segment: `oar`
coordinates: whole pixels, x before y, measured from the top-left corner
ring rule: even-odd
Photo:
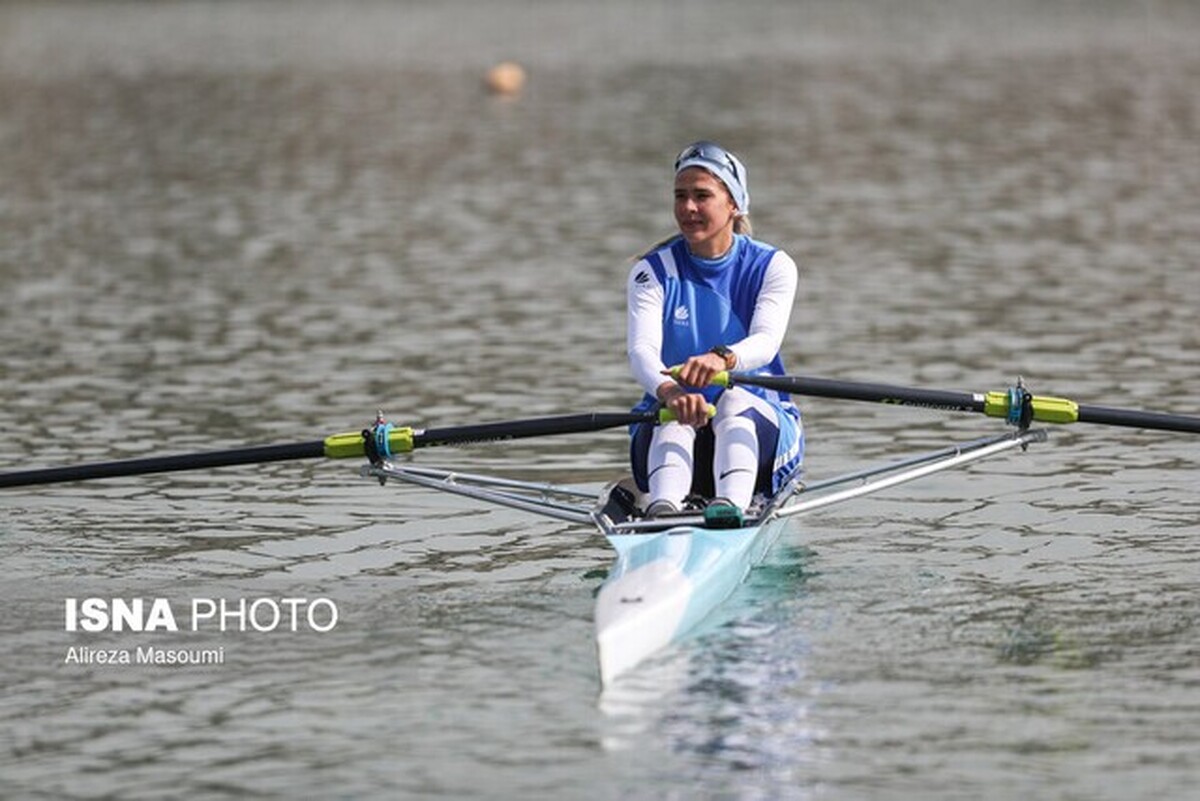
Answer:
[[[663,411],[624,413],[593,413],[489,423],[426,430],[392,426],[381,421],[367,431],[336,434],[322,440],[142,458],[0,473],[0,488],[25,486],[259,463],[318,458],[347,458],[408,453],[418,448],[457,444],[493,442],[530,437],[588,432],[668,419]]]
[[[1048,423],[1067,424],[1076,422],[1193,433],[1200,433],[1200,417],[1080,404],[1065,398],[1041,396],[1027,396],[1023,389],[977,393],[938,390],[800,376],[770,376],[735,372],[718,374],[713,383],[725,386],[744,384],[800,395],[862,401],[943,410],[981,413],[989,416],[1012,419],[1021,412],[1026,400],[1031,410],[1031,420]]]

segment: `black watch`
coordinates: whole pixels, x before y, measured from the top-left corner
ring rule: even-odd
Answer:
[[[726,370],[732,370],[737,361],[736,355],[730,348],[725,345],[717,345],[709,351],[719,356],[725,361]]]

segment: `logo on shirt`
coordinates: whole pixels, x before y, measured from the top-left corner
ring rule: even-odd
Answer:
[[[635,276],[634,280],[636,284],[642,285],[647,284],[650,280],[650,276],[648,271],[642,270]]]
[[[673,317],[676,323],[681,324],[686,324],[690,319],[690,311],[686,305],[680,305],[674,310]]]

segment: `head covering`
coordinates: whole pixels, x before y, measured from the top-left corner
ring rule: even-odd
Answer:
[[[712,141],[698,141],[688,146],[681,151],[675,162],[675,175],[690,167],[701,167],[707,170],[721,180],[728,190],[739,212],[745,214],[749,212],[750,200],[747,184],[747,174],[743,165],[734,155]]]

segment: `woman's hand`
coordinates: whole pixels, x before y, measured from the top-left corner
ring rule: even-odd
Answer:
[[[664,371],[664,374],[672,375],[676,380],[663,382],[657,389],[657,397],[675,416],[680,423],[699,429],[708,424],[710,417],[710,405],[704,395],[696,392],[688,392],[687,388],[703,388],[709,386],[716,375],[729,369],[724,357],[712,352],[692,356],[679,368],[677,376],[673,370]]]
[[[679,383],[686,387],[704,388],[710,385],[714,377],[719,373],[728,369],[724,358],[716,353],[708,352],[691,357],[682,365],[676,378]]]
[[[682,386],[674,381],[668,381],[659,386],[656,394],[665,407],[670,410],[679,423],[698,429],[708,424],[710,420],[710,405],[704,394],[689,392]]]

